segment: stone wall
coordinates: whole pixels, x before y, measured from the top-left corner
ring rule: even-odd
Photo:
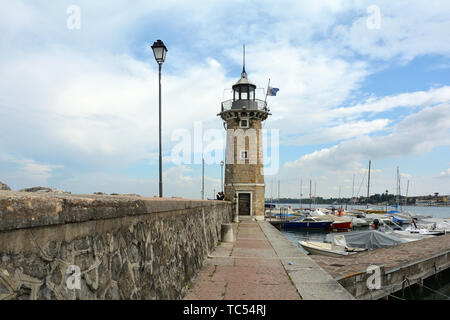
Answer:
[[[251,206],[252,208],[251,215],[254,216],[264,217],[264,204],[265,194],[264,174],[262,135],[261,131],[262,121],[258,119],[249,119],[249,128],[254,129],[253,133],[245,137],[238,138],[239,134],[234,134],[228,133],[227,138],[227,149],[232,147],[233,152],[227,151],[227,159],[225,167],[225,199],[229,201],[234,201],[238,192],[247,192],[251,193]],[[249,133],[244,129],[239,129],[239,119],[231,119],[227,121],[227,129],[242,130],[243,135]],[[240,159],[240,154],[241,150],[247,150],[249,153],[249,159],[245,160]],[[239,140],[244,144],[239,147]]]
[[[114,196],[43,194],[36,195],[18,192],[0,191],[0,300],[5,299],[179,299],[183,297],[192,278],[200,269],[204,260],[220,239],[221,224],[231,222],[231,203],[224,201],[205,201]]]

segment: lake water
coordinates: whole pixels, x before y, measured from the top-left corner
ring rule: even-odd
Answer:
[[[437,275],[424,280],[424,287],[422,288],[417,285],[414,285],[402,292],[398,292],[393,295],[396,297],[390,297],[390,299],[423,300],[436,300],[447,299],[450,295],[450,270],[447,270]],[[301,250],[306,253],[306,252],[297,241],[301,240],[308,241],[306,240],[319,241],[325,241],[329,232],[320,230],[285,229],[284,229],[280,231]],[[402,207],[403,211],[409,211],[416,214],[427,215],[437,218],[450,218],[450,207],[428,207],[407,206]],[[314,205],[311,205],[311,208],[327,208],[331,206],[328,204],[318,204]],[[291,208],[300,208],[299,204],[279,204],[282,206],[291,206]],[[365,206],[348,206],[348,209],[365,209]],[[358,232],[365,229],[369,230],[369,227],[365,228],[359,228]],[[310,208],[309,204],[307,205],[302,205],[303,208]],[[388,210],[395,210],[391,207],[388,207]]]
[[[412,286],[407,288],[403,291],[396,292],[389,297],[390,300],[404,299],[405,300],[450,300],[450,269],[448,269],[434,276],[432,276],[424,280],[423,287],[416,284]]]

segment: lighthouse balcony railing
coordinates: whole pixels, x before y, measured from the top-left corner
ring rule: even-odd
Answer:
[[[236,109],[258,110],[264,111],[268,111],[266,101],[260,100],[261,99],[249,100],[237,100],[233,101],[233,99],[231,99],[221,102],[222,112],[229,110]]]

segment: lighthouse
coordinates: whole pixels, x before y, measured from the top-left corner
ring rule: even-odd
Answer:
[[[245,69],[245,48],[243,68],[240,79],[232,87],[232,99],[221,102],[221,111],[218,115],[224,121],[224,127],[227,131],[224,192],[226,200],[236,202],[236,213],[240,216],[251,216],[257,219],[264,219],[264,204],[265,194],[262,131],[262,124],[270,114],[266,101],[256,98],[256,85],[249,80]]]

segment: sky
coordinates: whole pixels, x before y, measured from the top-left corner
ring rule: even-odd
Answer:
[[[162,68],[163,175],[164,197],[201,198],[201,148],[195,147],[196,129],[201,128],[203,145],[208,145],[208,133],[225,135],[222,121],[217,114],[229,88],[239,79],[242,68],[242,44],[246,46],[246,70],[249,78],[263,93],[270,77],[271,85],[280,89],[276,96],[267,98],[272,115],[265,121],[264,128],[271,132],[278,132],[280,147],[264,150],[268,163],[278,158],[277,170],[265,170],[266,197],[276,196],[278,180],[281,195],[287,197],[309,196],[310,180],[313,194],[324,197],[366,196],[368,164],[371,160],[371,194],[396,191],[396,171],[399,166],[402,195],[450,194],[450,26],[450,1],[379,1],[334,0],[312,1],[165,1],[14,0],[3,3],[0,13],[0,180],[15,190],[36,186],[52,187],[76,193],[132,193],[148,196],[158,195],[158,67],[150,47],[157,39],[163,40],[169,50]],[[205,197],[212,198],[221,186],[220,153],[205,165]],[[179,132],[184,132],[193,147],[188,161],[174,164],[173,153]]]

